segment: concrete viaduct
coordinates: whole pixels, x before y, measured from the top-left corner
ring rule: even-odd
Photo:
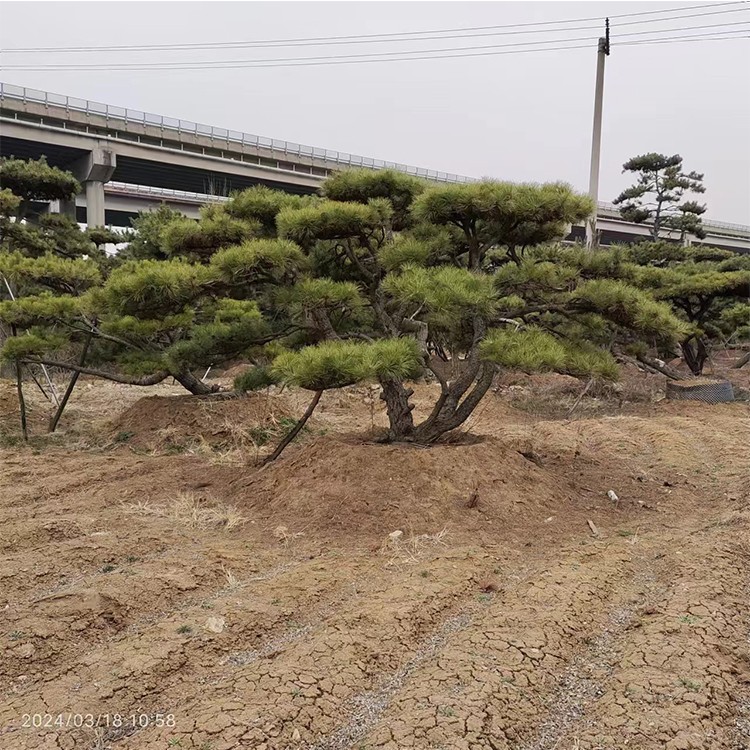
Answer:
[[[467,177],[283,141],[0,83],[0,156],[34,159],[44,155],[50,164],[72,171],[84,186],[84,194],[59,210],[93,226],[130,226],[130,219],[140,211],[165,202],[189,216],[197,216],[198,207],[205,202],[223,199],[232,191],[259,184],[296,193],[315,193],[323,179],[334,171],[352,167],[391,168],[436,182],[460,183],[474,181]],[[650,235],[647,226],[623,222],[614,206],[600,203],[598,224],[602,244],[637,241]],[[706,221],[708,236],[702,243],[750,253],[750,227]],[[569,240],[583,238],[583,227],[573,227]]]

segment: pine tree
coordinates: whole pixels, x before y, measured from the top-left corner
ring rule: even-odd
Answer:
[[[623,171],[637,174],[638,178],[635,184],[621,193],[613,202],[620,207],[622,218],[635,223],[651,222],[651,234],[654,240],[659,240],[663,229],[676,230],[683,243],[689,233],[701,239],[706,237],[700,216],[706,212],[706,206],[693,201],[681,201],[686,193],[705,193],[703,182],[704,175],[693,171],[688,173],[683,171],[683,158],[677,154],[671,156],[655,153],[649,153],[629,159],[623,166]]]
[[[694,375],[700,375],[709,356],[713,342],[750,338],[750,258],[714,248],[685,248],[663,243],[645,243],[625,250],[625,255],[638,266],[632,277],[633,282],[650,292],[655,298],[669,302],[676,314],[688,324],[686,333],[679,342],[684,360]]]
[[[684,329],[667,306],[623,280],[608,279],[608,264],[593,262],[589,254],[539,244],[563,237],[569,224],[585,217],[591,209],[590,201],[561,184],[537,186],[490,182],[431,188],[403,174],[363,171],[330,177],[323,194],[337,196],[303,206],[280,209],[276,221],[279,236],[300,246],[308,261],[306,272],[277,300],[305,334],[249,386],[263,386],[269,379],[289,382],[315,392],[314,403],[323,390],[374,378],[380,383],[389,419],[388,439],[429,443],[464,423],[488,390],[499,366],[532,370],[554,370],[581,376],[616,377],[617,368],[611,350],[614,341],[642,337],[670,339]],[[428,418],[415,425],[408,381],[428,371],[440,382],[441,391]],[[438,353],[458,364],[455,378],[446,379],[432,361]],[[398,214],[387,194],[398,186]]]
[[[34,204],[47,204],[53,200],[70,200],[81,188],[71,174],[50,166],[43,160],[27,162],[15,159],[2,159],[0,163],[0,325],[0,359],[14,364],[23,435],[27,436],[23,380],[24,370],[29,371],[30,359],[50,351],[62,348],[73,340],[82,294],[102,279],[98,263],[105,257],[102,246],[106,238],[100,233],[95,237],[81,230],[75,222],[66,217],[33,211]]]

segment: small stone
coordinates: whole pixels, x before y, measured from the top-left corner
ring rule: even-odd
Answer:
[[[403,535],[403,531],[401,530],[395,530],[389,534],[389,538],[393,541],[396,541],[400,539]]]
[[[219,633],[223,632],[225,624],[225,618],[218,616],[213,616],[208,618],[207,619],[205,625],[206,629],[211,632],[215,633]]]

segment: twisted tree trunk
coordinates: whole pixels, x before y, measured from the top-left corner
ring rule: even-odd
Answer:
[[[413,410],[414,406],[409,403],[409,399],[413,393],[413,389],[407,389],[400,381],[393,379],[380,379],[382,393],[380,397],[386,404],[386,409],[390,425],[387,437],[388,441],[412,441],[414,429]]]
[[[189,371],[178,372],[173,374],[173,378],[194,395],[208,395],[216,392],[220,389],[218,385],[209,386],[201,380],[197,378]]]
[[[708,355],[703,338],[699,336],[692,339],[688,339],[680,344],[681,349],[686,363],[693,374],[697,376],[701,375],[706,361],[708,359]]]
[[[478,366],[476,375],[471,384],[471,389],[468,394],[460,400],[467,389],[458,388],[454,390],[454,386],[449,386],[446,397],[441,396],[429,418],[415,427],[413,440],[418,443],[427,444],[433,443],[443,435],[458,428],[468,419],[492,385],[496,368],[493,363],[483,362]]]

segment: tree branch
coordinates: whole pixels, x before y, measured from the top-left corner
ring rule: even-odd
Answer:
[[[168,377],[170,373],[166,371],[162,371],[149,375],[139,377],[132,377],[81,366],[70,363],[38,358],[27,358],[22,360],[25,364],[38,364],[50,367],[55,367],[93,376],[119,383],[140,386],[147,386],[154,385],[162,381]]]

